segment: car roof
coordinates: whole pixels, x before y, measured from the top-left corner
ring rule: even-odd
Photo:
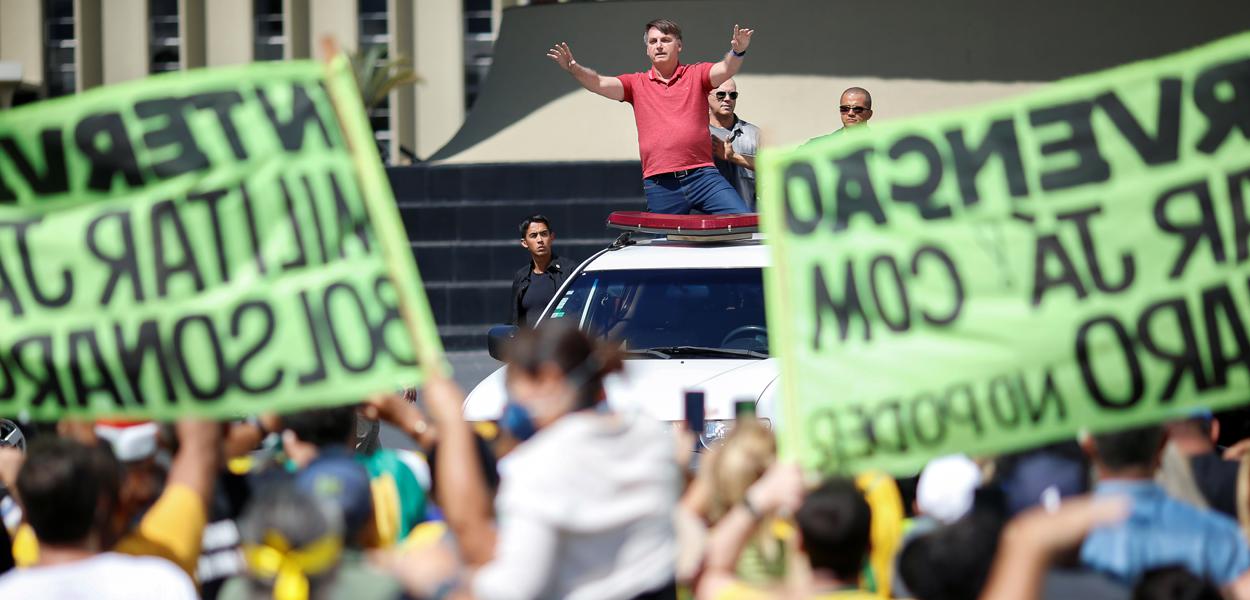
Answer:
[[[586,265],[585,271],[656,269],[715,268],[760,268],[769,266],[769,254],[760,234],[754,234],[750,239],[725,242],[695,242],[670,240],[665,238],[643,239],[632,245],[602,253]]]

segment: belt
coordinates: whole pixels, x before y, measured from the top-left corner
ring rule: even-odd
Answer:
[[[695,168],[657,174],[652,177],[657,177],[672,176],[679,179],[695,174],[700,169],[704,167],[697,167]]]

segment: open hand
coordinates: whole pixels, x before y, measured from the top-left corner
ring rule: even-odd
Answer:
[[[753,29],[741,28],[735,23],[731,43],[731,48],[736,52],[741,53],[746,51],[750,43],[754,31]]]
[[[571,51],[567,43],[562,42],[552,47],[548,52],[547,56],[559,65],[564,70],[569,71],[575,62]]]

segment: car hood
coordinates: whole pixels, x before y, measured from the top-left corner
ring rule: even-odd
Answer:
[[[705,419],[733,419],[735,402],[739,400],[761,401],[766,391],[771,393],[776,386],[771,386],[779,373],[776,359],[626,359],[624,372],[605,379],[605,389],[610,406],[615,410],[627,412],[638,410],[658,420],[679,421],[684,419],[684,392],[701,390],[705,395]],[[476,421],[499,419],[505,402],[504,375],[505,368],[501,367],[477,385],[466,399],[464,409],[466,419]],[[772,419],[772,402],[762,402],[758,409],[759,416]]]

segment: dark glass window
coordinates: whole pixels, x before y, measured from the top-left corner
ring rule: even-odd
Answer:
[[[627,350],[687,346],[768,352],[762,273],[760,268],[711,268],[707,269],[656,269],[583,271],[571,282],[548,308],[542,320],[571,320],[591,335],[620,341]]]
[[[75,51],[77,44],[74,34],[74,17],[73,0],[44,0],[44,75],[47,97],[55,97],[74,93],[76,89],[75,75],[76,71]]]
[[[359,0],[359,50],[362,55],[375,46],[387,47],[390,41],[386,0]],[[390,129],[389,98],[384,98],[379,104],[369,110],[369,117],[379,149],[385,161],[389,151],[391,135]],[[379,60],[385,60],[388,53],[384,51]]]
[[[180,70],[180,45],[178,0],[149,0],[150,52],[150,73],[157,73]]]
[[[282,60],[284,56],[284,48],[286,40],[284,35],[283,12],[283,0],[255,0],[253,5],[254,9],[254,57],[256,61]]]
[[[465,53],[465,107],[470,110],[480,92],[493,60],[493,46],[495,38],[491,0],[464,0]]]

